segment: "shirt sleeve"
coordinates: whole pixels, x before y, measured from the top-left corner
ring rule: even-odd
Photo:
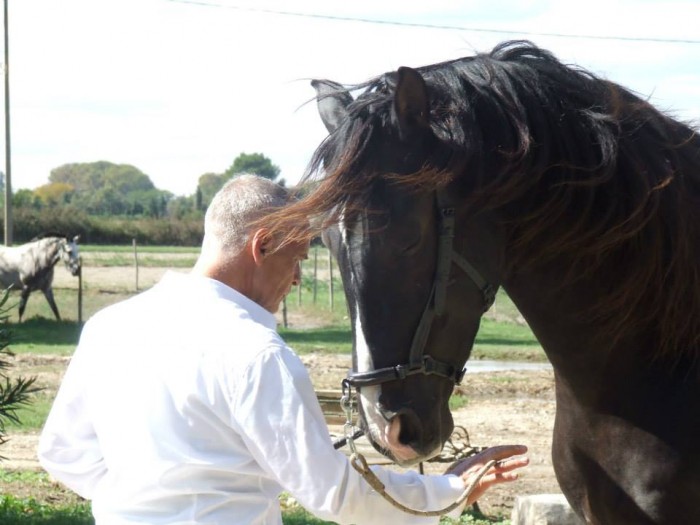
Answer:
[[[438,523],[439,519],[419,517],[407,514],[393,507],[371,488],[354,469],[342,452],[334,450],[324,418],[307,371],[296,355],[288,349],[264,351],[249,367],[233,395],[233,425],[241,434],[252,454],[261,467],[308,510],[321,518],[344,524],[385,523],[425,524]],[[403,504],[418,510],[433,510],[447,507],[460,496],[464,489],[463,481],[457,476],[425,476],[415,472],[400,473],[374,466],[373,470],[386,486],[386,491]],[[460,508],[449,515],[459,515]]]
[[[86,499],[91,499],[94,487],[107,471],[90,417],[84,390],[85,380],[83,376],[84,360],[81,350],[84,345],[86,330],[74,355],[64,377],[40,437],[38,448],[38,457],[41,465],[53,477]]]

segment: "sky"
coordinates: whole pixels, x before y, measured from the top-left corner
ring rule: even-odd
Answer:
[[[565,62],[578,65],[636,91],[659,108],[683,120],[700,123],[700,1],[696,0],[493,0],[408,2],[393,0],[7,0],[9,12],[10,131],[12,187],[33,189],[49,182],[50,170],[68,163],[104,161],[135,166],[151,178],[157,188],[179,195],[193,195],[201,174],[224,172],[241,152],[260,152],[270,158],[288,184],[296,183],[326,132],[318,117],[310,78],[325,78],[353,84],[404,65],[415,67],[487,51],[503,40],[528,39],[549,50]]]

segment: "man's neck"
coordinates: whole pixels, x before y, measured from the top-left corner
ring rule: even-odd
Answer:
[[[226,258],[216,254],[209,255],[203,251],[192,270],[192,274],[199,275],[213,279],[223,283],[250,298],[252,287],[254,265],[247,263],[244,257],[230,258]]]

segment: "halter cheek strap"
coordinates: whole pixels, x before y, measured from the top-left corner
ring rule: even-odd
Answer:
[[[400,380],[412,375],[420,374],[429,375],[440,375],[459,385],[466,371],[451,364],[440,361],[424,354],[425,348],[434,318],[444,313],[448,281],[452,263],[454,263],[466,273],[481,292],[484,303],[484,313],[492,306],[496,295],[496,287],[487,282],[477,270],[463,257],[453,250],[455,215],[455,208],[447,205],[448,200],[444,190],[440,189],[436,191],[436,202],[439,214],[439,236],[435,275],[430,294],[413,338],[409,355],[409,363],[363,372],[350,371],[344,382],[353,387],[359,387],[375,385],[390,381]]]

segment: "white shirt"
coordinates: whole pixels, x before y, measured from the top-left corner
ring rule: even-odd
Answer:
[[[97,525],[138,523],[159,524],[282,524],[278,496],[285,490],[319,518],[343,523],[437,523],[437,518],[417,518],[394,509],[368,487],[341,452],[334,450],[306,368],[276,332],[275,316],[241,294],[217,281],[193,275],[169,273],[153,289],[97,313],[85,326],[42,433],[39,448],[39,461],[52,476],[91,501]],[[390,493],[400,501],[418,509],[433,510],[451,504],[465,488],[457,476],[421,476],[414,472],[402,474],[374,467]]]

